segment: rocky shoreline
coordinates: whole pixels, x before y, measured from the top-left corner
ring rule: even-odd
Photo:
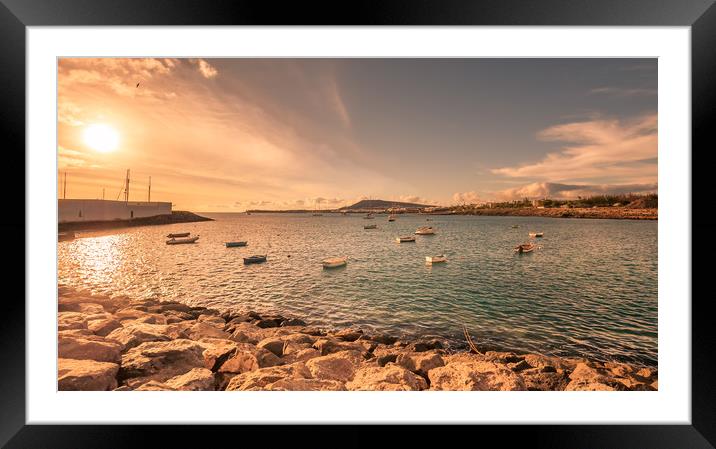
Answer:
[[[450,352],[438,339],[417,339],[405,341],[386,335],[369,335],[356,328],[329,332],[306,324],[299,319],[251,312],[224,312],[177,303],[93,295],[60,287],[58,291],[58,390],[130,391],[299,390],[376,390],[380,391],[453,390],[584,390],[595,391],[658,390],[657,372],[653,369],[626,364],[490,351],[484,353]]]

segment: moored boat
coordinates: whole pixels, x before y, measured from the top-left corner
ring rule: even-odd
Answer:
[[[535,237],[539,238],[543,237],[544,233],[542,232],[530,232],[529,235],[529,237],[535,238]]]
[[[436,256],[426,256],[426,263],[431,264],[438,263],[442,263],[447,261],[447,259],[445,255],[438,255]]]
[[[416,241],[415,237],[411,236],[403,236],[405,237],[400,237],[396,238],[396,242],[401,243],[410,242],[414,242]]]
[[[373,224],[371,225],[364,225],[364,229],[377,229],[377,225]]]
[[[172,238],[166,241],[166,244],[170,245],[183,244],[192,244],[196,242],[199,238],[198,234],[197,236],[185,238]]]
[[[374,219],[374,217],[372,213],[369,213],[367,214],[362,218],[367,219]]]
[[[391,214],[388,218],[389,223],[390,222],[394,222],[396,218],[395,216]]]
[[[166,237],[171,238],[175,238],[188,237],[190,234],[190,232],[184,232],[182,233],[171,233],[166,236]]]
[[[247,242],[245,241],[234,241],[232,242],[225,242],[225,245],[227,248],[232,247],[242,247],[247,246]]]
[[[253,256],[245,257],[243,258],[244,264],[250,264],[261,263],[266,262],[267,258],[267,255],[251,255]]]
[[[323,268],[336,268],[344,266],[346,266],[347,262],[347,257],[343,256],[345,257],[339,257],[327,258],[322,261]]]
[[[536,245],[532,243],[525,243],[519,245],[514,248],[514,251],[519,254],[528,253],[533,252],[536,247]]]
[[[419,235],[431,235],[435,234],[433,227],[429,226],[425,227],[421,227],[416,230],[414,234]]]
[[[515,225],[517,224],[513,225],[510,227],[514,229],[519,228],[519,225]]]

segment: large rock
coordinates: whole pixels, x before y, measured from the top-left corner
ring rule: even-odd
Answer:
[[[130,321],[136,321],[149,324],[166,324],[166,318],[164,315],[147,312],[134,307],[118,310],[114,315],[115,319],[116,319],[123,323]]]
[[[114,363],[100,362],[89,360],[81,360],[58,358],[58,390],[108,391],[112,390],[117,387],[117,382],[116,377],[120,366]]]
[[[441,355],[435,352],[419,352],[415,353],[411,352],[405,352],[398,355],[395,361],[396,364],[424,377],[427,376],[429,371],[435,368],[440,367],[445,365]]]
[[[400,366],[390,363],[383,367],[370,366],[364,367],[356,371],[354,379],[346,384],[347,389],[352,390],[396,391],[412,391],[423,390],[427,388],[427,383],[422,377]]]
[[[132,322],[116,329],[109,333],[106,337],[124,344],[125,349],[130,349],[146,342],[161,341],[167,341],[180,336],[170,332],[169,325],[165,325],[142,323]]]
[[[192,308],[188,305],[176,302],[161,302],[159,303],[148,307],[147,310],[148,312],[160,314],[165,314],[168,312],[177,312],[187,314],[191,314]]]
[[[290,319],[287,319],[281,322],[281,327],[286,327],[305,326],[306,324],[303,320],[294,318]]]
[[[114,330],[122,326],[120,322],[112,318],[102,318],[104,319],[99,319],[88,321],[87,328],[95,334],[101,336],[106,336]]]
[[[505,367],[488,361],[477,359],[473,361],[451,361],[447,365],[431,369],[428,374],[431,390],[456,390],[460,391],[469,390],[503,391],[510,390],[525,390],[526,386],[521,376]]]
[[[316,348],[323,356],[343,351],[357,351],[362,354],[368,353],[370,343],[357,341],[353,342],[345,342],[332,337],[325,337],[316,340],[312,347]]]
[[[610,391],[627,389],[624,385],[616,381],[610,376],[610,372],[605,368],[591,363],[578,363],[575,368],[569,376],[570,382],[564,390],[571,391]]]
[[[268,385],[284,379],[311,378],[311,373],[303,363],[296,363],[294,364],[264,368],[240,374],[232,378],[226,388],[227,391],[238,390],[262,390]]]
[[[264,390],[275,391],[342,391],[347,389],[343,382],[331,380],[296,378],[290,378],[288,379],[283,379],[267,385]]]
[[[215,388],[215,383],[214,374],[209,370],[205,368],[195,368],[186,373],[169,379],[164,383],[175,390],[184,391],[213,391]]]
[[[284,363],[289,364],[297,362],[304,362],[317,357],[321,356],[320,352],[312,347],[307,347],[309,348],[299,349],[295,351],[291,349],[283,355],[282,359]],[[293,343],[289,343],[286,348],[292,348],[293,346],[298,344]]]
[[[150,381],[139,386],[134,389],[134,391],[174,391],[176,390],[165,383],[153,380]]]
[[[333,336],[341,340],[349,342],[353,342],[359,339],[363,335],[363,331],[359,329],[346,328],[334,333]]]
[[[201,344],[187,339],[178,339],[170,341],[158,341],[146,342],[129,350],[123,355],[119,378],[131,386],[140,385],[150,380],[155,380],[163,382],[171,378],[189,371],[194,368],[203,367],[204,362],[202,354],[205,349]]]
[[[280,357],[283,355],[284,346],[285,344],[284,340],[279,337],[270,337],[262,340],[255,346],[265,349]]]
[[[116,342],[97,336],[72,336],[60,333],[58,336],[58,357],[66,359],[92,360],[102,362],[120,363],[121,357],[122,345]]]
[[[262,368],[274,366],[281,363],[280,359],[274,354],[262,348],[258,348],[252,345],[244,343],[237,343],[237,347],[217,370],[222,373],[234,373],[238,374],[256,370]]]
[[[100,304],[92,303],[82,303],[78,302],[69,304],[61,303],[58,304],[58,310],[62,312],[78,312],[87,315],[91,315],[103,313],[105,312],[104,308]]]
[[[238,342],[255,344],[267,337],[266,336],[262,329],[248,322],[242,322],[236,324],[233,328],[231,339]]]
[[[527,390],[538,391],[560,391],[565,389],[569,382],[569,379],[563,370],[556,371],[554,367],[550,368],[555,371],[542,371],[548,367],[545,367],[541,369],[527,370],[522,372],[524,382]]]
[[[76,311],[81,309],[80,304],[97,304],[102,306],[103,310],[107,312],[113,313],[119,309],[127,307],[131,302],[129,298],[125,296],[110,297],[104,296],[85,294],[78,292],[71,293],[69,292],[58,292],[58,307],[60,311]]]
[[[223,331],[226,324],[225,320],[220,316],[212,314],[207,314],[205,313],[200,315],[196,320],[200,323],[205,323],[213,326]]]
[[[311,359],[306,362],[306,366],[309,370],[314,378],[333,380],[344,382],[351,381],[363,358],[360,352],[356,351],[342,351],[328,355]]]
[[[223,324],[220,328],[212,324],[205,322],[197,322],[187,329],[186,334],[190,339],[194,340],[198,340],[204,338],[208,338],[229,339],[230,335],[222,330]]]
[[[206,348],[203,352],[204,367],[212,371],[217,371],[222,364],[234,353],[238,346],[237,342],[225,339],[219,339],[210,338],[206,339],[202,339],[198,342]]]
[[[58,331],[76,329],[87,329],[87,320],[85,315],[81,313],[77,312],[59,312],[58,315]]]

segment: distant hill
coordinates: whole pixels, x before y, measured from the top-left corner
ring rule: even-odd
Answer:
[[[413,203],[399,202],[395,201],[373,200],[362,200],[350,206],[341,209],[345,210],[358,209],[366,210],[364,209],[380,209],[380,210],[392,208],[419,208],[432,207],[434,206]]]

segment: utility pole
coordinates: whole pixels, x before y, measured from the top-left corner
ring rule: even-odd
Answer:
[[[103,186],[102,193],[102,200],[105,200],[105,189]]]
[[[151,202],[151,176],[149,176],[148,194],[148,202]]]

